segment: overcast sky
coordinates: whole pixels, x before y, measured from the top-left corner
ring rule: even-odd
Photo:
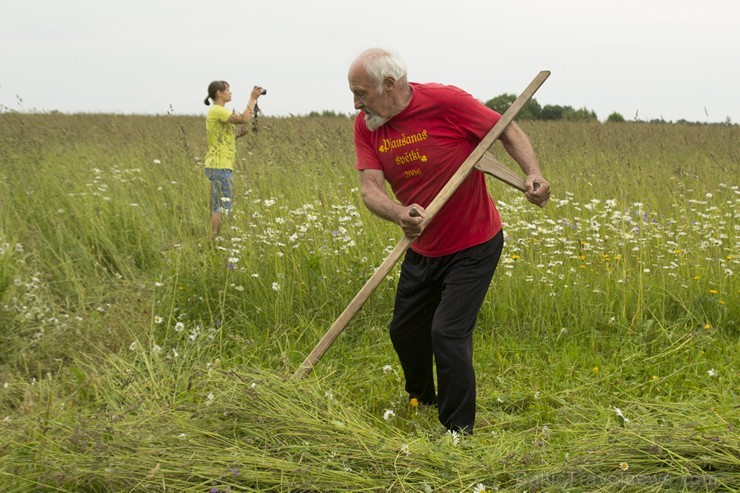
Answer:
[[[255,83],[269,89],[259,104],[266,116],[302,115],[314,111],[354,112],[346,77],[349,64],[365,48],[378,46],[397,51],[407,62],[410,81],[453,83],[484,101],[503,93],[520,93],[541,69],[553,73],[535,96],[540,105],[557,104],[593,110],[602,121],[615,111],[627,118],[679,120],[740,123],[740,0],[406,0],[239,0],[196,1],[192,0],[0,0],[0,110],[165,114],[205,114],[206,87],[212,79],[227,80],[235,97],[229,106],[241,111]]]

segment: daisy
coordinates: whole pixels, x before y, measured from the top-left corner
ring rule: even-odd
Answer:
[[[615,407],[614,406],[614,410],[617,416],[622,419],[625,423],[628,423],[630,420],[624,416],[622,412],[619,408]]]

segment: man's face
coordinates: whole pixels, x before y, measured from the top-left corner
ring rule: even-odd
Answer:
[[[387,91],[378,92],[377,86],[365,72],[363,68],[354,68],[349,75],[349,83],[350,89],[354,96],[354,105],[355,109],[363,111],[368,128],[373,131],[383,125],[390,117],[390,111],[392,99]]]

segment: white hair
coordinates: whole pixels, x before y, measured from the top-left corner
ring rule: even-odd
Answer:
[[[405,79],[407,75],[407,68],[405,63],[401,57],[396,53],[380,48],[372,48],[366,50],[359,55],[354,63],[363,67],[370,78],[376,83],[378,91],[382,92],[384,78],[391,77],[397,81]]]

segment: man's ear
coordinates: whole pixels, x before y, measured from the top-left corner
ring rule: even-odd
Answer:
[[[394,88],[396,83],[395,79],[392,77],[386,77],[383,82],[383,86],[386,91],[388,91]]]

